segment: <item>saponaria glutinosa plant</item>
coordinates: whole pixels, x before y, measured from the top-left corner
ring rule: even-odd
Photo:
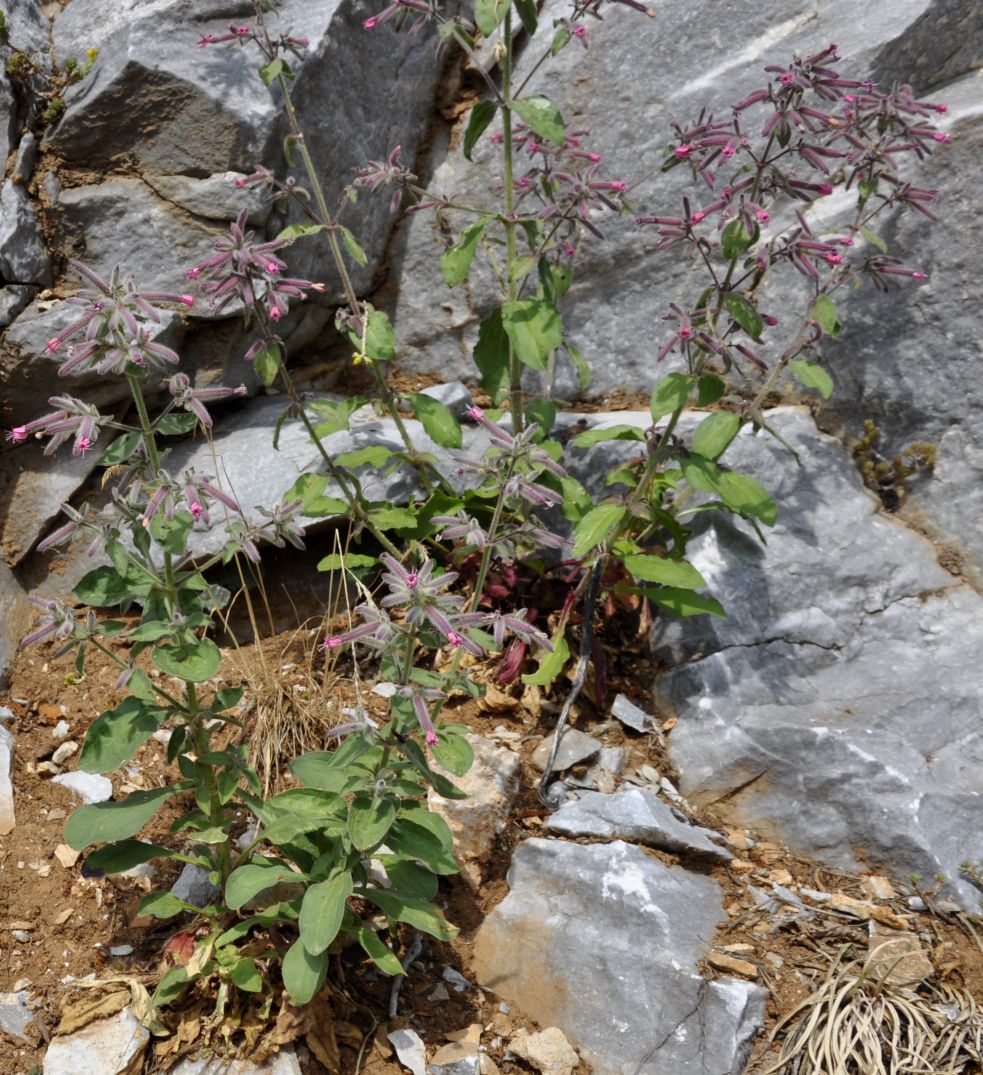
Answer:
[[[591,33],[599,4],[578,1],[549,28],[546,47],[517,72],[514,44],[544,32],[532,0],[477,0],[472,18],[448,17],[426,0],[399,0],[364,21],[367,34],[434,24],[443,44],[465,50],[488,90],[469,112],[460,148],[469,160],[482,140],[497,148],[488,204],[426,190],[392,148],[361,170],[332,214],[291,102],[292,63],[303,56],[306,39],[270,30],[271,3],[257,2],[256,19],[199,41],[201,48],[240,44],[260,51],[264,84],[277,88],[289,122],[288,160],[299,163],[308,186],[260,167],[237,182],[298,206],[304,217],[271,240],[251,233],[244,212],[205,260],[187,271],[199,295],[143,292],[119,271],[108,279],[75,264],[89,288],[68,301],[79,315],[47,344],[64,374],[122,376],[133,394],[133,428],[68,394],[50,400],[55,412],[9,431],[10,441],[47,438],[47,454],[71,440],[75,455],[95,451],[100,436],[115,435],[101,457],[112,495],[100,511],[65,506],[69,522],[41,542],[45,549],[87,530],[100,563],[75,586],[73,603],[36,599],[44,618],[24,643],[54,637],[82,663],[93,648],[117,663],[128,697],[92,723],[78,764],[89,772],[114,772],[165,725],[175,782],[76,810],[65,832],[93,872],[115,873],[160,856],[200,866],[214,884],[213,902],[200,909],[165,891],[147,895],[141,913],[167,919],[191,915],[186,956],[156,987],[157,1007],[195,988],[212,990],[220,1012],[236,997],[284,987],[294,1003],[310,1001],[325,980],[331,954],[350,938],[386,973],[399,974],[399,923],[446,940],[454,933],[436,904],[438,879],[457,870],[449,828],[425,806],[428,787],[451,799],[462,795],[431,763],[463,776],[472,760],[464,730],[439,718],[449,694],[480,693],[458,658],[503,653],[509,676],[521,675],[530,647],[542,655],[525,682],[551,683],[570,658],[568,619],[584,594],[581,665],[599,588],[679,616],[724,612],[686,556],[688,515],[697,510],[729,511],[757,528],[774,523],[777,507],[759,481],[728,468],[722,456],[744,426],[767,432],[766,398],[786,373],[828,397],[833,382],[820,361],[821,340],[841,332],[835,297],[867,277],[879,288],[924,278],[889,253],[871,225],[886,213],[911,208],[931,218],[937,192],[914,186],[900,168],[949,138],[930,122],[945,107],[837,74],[835,46],[768,71],[768,83],[729,107],[672,125],[663,167],[690,169],[697,188],[673,214],[636,216],[631,180],[608,176],[586,130],[570,130],[555,103],[532,88],[536,71],[565,48],[602,47]],[[303,545],[303,518],[348,516],[365,552],[327,557],[321,567],[348,571],[367,584],[351,630],[324,639],[324,649],[352,646],[370,654],[390,696],[390,720],[377,724],[362,711],[333,733],[337,747],[297,757],[289,766],[299,786],[265,797],[243,746],[228,746],[227,728],[238,724],[243,687],[215,689],[223,655],[208,633],[227,595],[205,579],[209,566],[239,555],[258,562],[261,543]],[[590,365],[565,333],[563,316],[580,250],[614,213],[658,231],[660,249],[697,263],[704,279],[689,303],[653,315],[652,369],[671,359],[676,368],[653,384],[650,427],[607,426],[560,441],[554,400],[525,392],[524,372],[549,376],[559,361],[570,361],[586,389]],[[474,352],[477,379],[493,405],[466,411],[478,451],[462,452],[465,431],[446,405],[422,393],[401,394],[389,382],[399,348],[389,317],[356,296],[347,264],[366,260],[353,230],[340,222],[366,190],[386,190],[393,211],[437,211],[460,228],[439,263],[448,287],[463,285],[481,253],[500,285],[499,300],[483,318]],[[320,453],[321,469],[302,475],[277,506],[248,513],[211,473],[171,473],[159,437],[212,429],[208,406],[245,389],[197,387],[157,336],[163,308],[193,309],[199,301],[216,310],[240,302],[255,336],[245,356],[268,386],[278,382]],[[292,384],[277,324],[293,303],[320,285],[288,276],[289,246],[323,240],[346,297],[337,321],[373,380],[374,394],[339,402],[304,398]],[[400,443],[332,456],[323,443],[369,403],[389,415]],[[516,565],[561,577],[566,588],[548,638],[539,608],[509,606],[503,578],[523,578]],[[603,440],[623,440],[634,453],[612,472],[599,499],[566,472],[565,458]],[[419,489],[404,506],[372,501],[363,492],[365,468],[411,467]],[[766,307],[770,277],[792,272],[807,284],[802,310],[777,317]],[[808,208],[838,191],[854,194],[853,216],[827,233],[809,219]],[[169,836],[151,844],[136,838],[164,803],[186,804]],[[228,541],[220,553],[196,559],[192,538],[221,514]],[[411,413],[432,443],[455,454],[453,468],[442,468],[410,428]],[[683,411],[710,409],[687,437],[678,434]],[[152,420],[145,390],[162,386],[165,405]],[[557,534],[540,513],[560,508],[569,533]],[[246,840],[232,841],[235,817],[252,817]],[[147,675],[136,661],[144,651],[167,680]],[[390,928],[379,933],[367,920],[381,910]]]

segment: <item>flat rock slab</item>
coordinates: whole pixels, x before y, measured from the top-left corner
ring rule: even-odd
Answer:
[[[724,799],[737,824],[768,824],[788,845],[846,868],[858,867],[852,848],[900,878],[946,876],[949,890],[969,907],[978,908],[979,891],[959,875],[962,862],[983,859],[983,731],[979,655],[983,646],[983,597],[939,565],[933,545],[892,517],[884,515],[862,485],[852,459],[834,439],[820,434],[806,411],[782,407],[768,420],[807,463],[802,468],[774,438],[742,434],[727,453],[728,464],[763,481],[780,506],[779,519],[763,546],[745,525],[703,515],[706,529],[690,542],[690,559],[728,611],[728,617],[663,622],[652,648],[673,668],[658,681],[658,691],[679,717],[669,741],[684,796],[699,804]]]
[[[184,1059],[169,1071],[168,1075],[301,1075],[301,1067],[293,1048],[288,1046],[259,1065],[247,1059],[239,1060],[215,1056]]]
[[[754,1034],[763,1021],[764,989],[734,980],[705,981],[695,972],[723,916],[720,887],[710,879],[667,866],[628,843],[580,845],[555,840],[529,839],[516,849],[508,877],[511,892],[484,921],[476,936],[475,963],[480,983],[518,1006],[542,1026],[558,1026],[597,1075],[695,1075],[741,1071]]]
[[[679,820],[671,808],[652,791],[626,785],[612,795],[593,792],[566,804],[547,820],[547,830],[552,834],[571,837],[588,836],[620,839],[676,853],[691,854],[721,862],[729,862],[733,856],[723,847],[714,842],[713,837],[718,835],[710,830]]]
[[[46,1053],[43,1068],[44,1075],[133,1075],[141,1070],[143,1057],[150,1035],[140,1024],[128,1007],[112,1017],[98,1020],[68,1036],[52,1038]]]
[[[24,989],[17,992],[0,993],[0,1029],[1,1033],[31,1044],[31,1039],[25,1032],[34,1015],[29,1006],[29,995]]]
[[[0,724],[0,835],[8,835],[15,827],[15,812],[12,781],[11,780],[14,745],[14,739],[10,732]]]
[[[62,774],[53,778],[52,782],[65,787],[82,800],[85,805],[107,801],[112,798],[112,782],[105,776],[78,771]]]
[[[601,742],[589,735],[574,728],[566,728],[562,734],[556,756],[552,766],[552,772],[562,772],[596,755],[601,750]],[[554,737],[551,735],[546,737],[533,753],[531,760],[533,765],[540,771],[545,770]]]

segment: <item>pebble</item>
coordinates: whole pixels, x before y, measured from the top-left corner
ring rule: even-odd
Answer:
[[[61,718],[51,731],[52,738],[59,739],[64,739],[70,734],[70,724],[65,720]]]
[[[450,985],[455,991],[459,993],[471,987],[471,983],[461,974],[454,968],[447,966],[442,970],[442,979]]]
[[[104,776],[77,771],[55,776],[53,782],[65,787],[79,797],[86,804],[91,804],[107,801],[112,798],[113,789],[111,781]]]
[[[400,1063],[415,1075],[427,1075],[426,1053],[423,1041],[415,1031],[406,1029],[399,1029],[388,1033],[387,1038],[395,1050]]]
[[[921,912],[927,910],[926,905],[923,899],[916,896],[908,897],[907,904],[910,910]]]
[[[132,955],[134,951],[133,945],[124,944],[122,945],[114,946],[110,947],[109,952],[111,956],[119,957],[123,957]]]
[[[891,883],[886,877],[879,875],[871,875],[863,879],[862,886],[868,896],[874,899],[883,900],[891,900],[896,898],[897,894]]]
[[[22,944],[30,943],[31,939],[30,933],[21,929],[14,929],[10,931],[13,939]]]
[[[0,993],[0,1030],[5,1034],[22,1041],[31,1044],[30,1039],[25,1032],[33,1017],[33,1013],[28,1006],[29,996],[25,990],[26,986],[30,984],[29,980],[22,979],[15,983],[13,992],[7,993]]]
[[[453,1041],[437,1050],[430,1062],[429,1069],[430,1075],[480,1075],[480,1055],[477,1043],[472,1041]]]
[[[55,776],[61,773],[61,768],[57,763],[52,760],[48,760],[37,763],[35,771],[40,774],[50,776]]]
[[[561,737],[558,750],[552,766],[552,772],[561,772],[597,754],[602,745],[598,740],[574,728],[567,728]],[[534,767],[540,771],[544,771],[552,745],[553,735],[548,735],[533,753],[531,760]]]
[[[445,985],[442,982],[437,984],[437,985],[427,999],[432,1002],[435,1001],[445,1001],[449,999],[450,995]]]
[[[651,716],[633,703],[624,694],[618,694],[611,707],[611,714],[627,727],[642,734],[649,729],[654,722]]]
[[[758,968],[752,963],[724,953],[712,952],[708,957],[708,963],[716,969],[737,975],[744,978],[751,979],[757,978],[759,973]]]
[[[55,847],[53,855],[64,868],[68,869],[74,866],[78,860],[80,852],[72,848],[66,844],[60,844]]]
[[[15,817],[13,793],[11,778],[14,747],[14,739],[10,732],[0,724],[0,836],[7,835],[15,828]]]
[[[68,1072],[91,1075],[101,1073],[137,1071],[141,1068],[140,1056],[146,1048],[150,1037],[128,1007],[113,1016],[95,1021],[70,1035],[53,1037],[48,1047],[44,1063],[44,1075],[64,1075]]]
[[[526,1060],[543,1075],[571,1075],[580,1062],[580,1058],[560,1029],[556,1027],[549,1027],[536,1034],[530,1034],[524,1029],[519,1030],[509,1042],[509,1048],[517,1055]]]
[[[53,753],[51,759],[56,765],[62,765],[79,750],[79,744],[73,740],[67,740],[61,743]]]

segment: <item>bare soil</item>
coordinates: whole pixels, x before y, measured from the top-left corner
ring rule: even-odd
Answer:
[[[15,736],[14,780],[17,824],[13,833],[0,839],[0,993],[24,987],[39,1004],[31,1029],[33,1048],[0,1034],[0,1075],[24,1075],[42,1064],[46,1043],[59,1023],[70,977],[134,976],[151,988],[167,960],[165,945],[184,926],[138,918],[137,908],[146,891],[169,885],[177,871],[175,864],[157,862],[155,878],[84,878],[81,859],[72,863],[61,845],[64,820],[76,805],[70,792],[53,783],[43,767],[62,740],[51,733],[60,720],[69,723],[69,738],[81,744],[91,720],[123,699],[115,689],[116,668],[98,653],[87,663],[85,679],[76,683],[73,664],[42,645],[18,655],[5,703],[16,715],[7,725]],[[410,1025],[434,1047],[475,1022],[485,1028],[481,1041],[505,1072],[524,1065],[505,1054],[510,1033],[533,1022],[486,991],[472,988],[457,992],[445,983],[448,999],[431,999],[449,965],[471,980],[474,933],[490,910],[508,893],[506,873],[515,844],[542,829],[545,813],[534,792],[539,776],[529,761],[534,749],[551,730],[563,684],[551,696],[512,687],[493,706],[472,700],[448,705],[445,716],[491,738],[505,738],[523,759],[523,784],[511,820],[486,870],[487,881],[476,894],[460,879],[451,879],[441,890],[448,917],[462,929],[451,945],[428,941],[403,983],[396,1022],[387,1017],[391,984],[352,955],[340,957],[329,988],[330,1012],[339,1049],[337,1062],[326,1066],[300,1043],[306,1073],[394,1075],[401,1071],[383,1032]],[[748,886],[768,887],[772,881],[870,900],[869,880],[798,857],[769,836],[731,827],[728,833],[738,845],[747,837],[755,843],[727,868],[681,863],[708,873],[724,888],[728,921],[716,937],[716,947],[754,966],[757,980],[769,988],[769,1027],[809,995],[845,945],[860,953],[867,948],[867,923],[833,911],[804,922],[788,912],[761,912]],[[343,665],[326,671],[313,656],[321,631],[316,623],[279,631],[257,646],[226,644],[230,682],[239,681],[233,665],[252,672],[264,665],[289,695],[319,690],[324,701],[325,725],[307,724],[308,747],[318,748],[337,708],[354,700],[354,688]],[[964,989],[983,1002],[983,953],[977,924],[967,916],[938,909],[926,891],[927,912],[911,915],[900,892],[878,905],[906,915],[934,963],[939,980]],[[574,711],[574,724],[609,745],[629,747],[629,776],[645,764],[670,773],[663,740],[675,722],[662,713],[663,735],[639,736],[611,720],[590,700],[597,687],[591,682]],[[656,675],[630,625],[611,620],[600,637],[610,666],[605,687],[608,701],[620,690],[651,712],[651,701],[644,688]],[[161,785],[174,779],[162,744],[150,739],[124,773],[113,775],[114,792]],[[174,801],[155,818],[149,836],[168,842],[168,826],[183,807]],[[276,725],[258,726],[273,719],[259,712],[245,733],[254,740],[281,734]],[[697,821],[725,830],[735,822],[725,811],[697,811]],[[173,1042],[147,1054],[147,1072],[173,1060]],[[761,1070],[768,1044],[760,1040],[750,1070]],[[186,1026],[199,1027],[208,1012],[181,1013]],[[313,597],[277,619],[310,614]],[[655,853],[668,864],[681,862],[676,856]],[[132,954],[112,954],[120,946],[132,946]],[[472,670],[489,678],[490,666]]]

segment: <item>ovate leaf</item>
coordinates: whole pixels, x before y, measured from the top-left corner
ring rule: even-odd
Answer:
[[[503,323],[501,308],[496,308],[481,322],[478,339],[473,352],[474,360],[481,374],[481,386],[495,404],[499,404],[508,391],[509,380],[508,357],[508,340]]]
[[[576,524],[573,534],[575,541],[571,556],[575,558],[583,556],[600,544],[614,531],[627,514],[627,510],[623,505],[612,503],[601,503],[591,510]]]
[[[739,416],[731,412],[719,411],[710,415],[702,421],[693,434],[692,446],[693,451],[709,459],[717,459],[726,449],[740,430],[741,422]]]
[[[79,761],[79,769],[91,773],[103,773],[113,771],[131,759],[136,752],[157,730],[160,722],[158,717],[163,715],[160,710],[152,710],[136,697],[129,696],[115,709],[104,712],[91,724],[87,732]]]
[[[546,96],[534,95],[512,103],[512,108],[527,125],[542,138],[561,146],[564,141],[564,123],[559,109]]]
[[[326,976],[329,959],[327,951],[313,956],[305,947],[302,939],[298,939],[287,951],[282,964],[282,973],[284,985],[293,1003],[299,1006],[309,1003],[322,986]]]
[[[562,322],[558,311],[544,299],[534,299],[508,301],[501,309],[502,324],[520,362],[535,369],[545,372],[550,355],[563,343]]]
[[[504,18],[509,6],[510,0],[476,0],[474,11],[475,24],[486,38],[491,36],[499,24]]]
[[[347,872],[341,872],[327,880],[310,886],[305,893],[301,907],[299,921],[301,939],[308,952],[313,955],[318,955],[326,950],[338,934],[344,918],[347,898],[352,894],[353,886],[351,875]]]
[[[161,671],[191,683],[202,683],[212,678],[220,668],[222,657],[218,647],[211,639],[205,638],[192,643],[177,646],[158,644],[152,650],[152,661]]]
[[[68,820],[65,829],[65,841],[74,849],[81,850],[92,844],[124,840],[138,833],[169,797],[175,794],[175,789],[166,787],[144,791],[131,792],[125,799],[81,806]]]
[[[465,280],[469,274],[480,241],[493,216],[485,215],[464,229],[457,243],[444,252],[440,258],[441,271],[448,286],[453,287]]]
[[[354,796],[348,808],[348,830],[353,846],[358,850],[369,850],[378,845],[386,835],[396,818],[396,805],[390,797],[376,797],[368,793],[362,793]]]
[[[639,581],[659,583],[669,586],[690,589],[697,589],[705,586],[705,581],[699,571],[687,562],[668,559],[652,554],[631,554],[621,558],[626,569]]]
[[[650,409],[653,421],[657,421],[661,418],[685,406],[690,394],[695,379],[689,375],[681,373],[670,373],[654,389],[650,403]]]
[[[478,140],[494,118],[498,106],[494,101],[484,100],[479,102],[472,108],[463,141],[463,152],[466,159],[471,160],[471,155]]]
[[[759,341],[764,324],[762,317],[747,299],[742,295],[728,291],[723,298],[724,306],[731,317],[754,341]]]
[[[825,334],[835,338],[840,335],[841,329],[834,301],[827,295],[818,295],[809,311],[809,317],[818,323],[820,327]]]
[[[410,396],[410,403],[416,416],[423,426],[426,433],[433,441],[442,447],[456,449],[462,446],[462,433],[460,423],[448,407],[438,400],[424,393],[416,393]]]
[[[818,390],[824,399],[830,399],[834,386],[833,380],[827,371],[818,363],[802,359],[792,360],[789,364],[796,378],[806,387]]]

